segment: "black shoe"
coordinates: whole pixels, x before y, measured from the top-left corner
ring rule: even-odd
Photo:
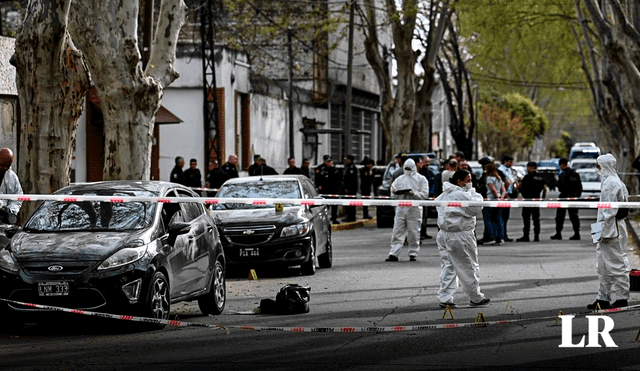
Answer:
[[[362,217],[364,218],[362,219],[371,219],[374,218],[368,215],[366,215]]]
[[[416,261],[417,260],[416,256],[410,256],[410,261]]]
[[[534,241],[533,239],[534,242],[539,242],[539,235],[536,234],[534,237]]]
[[[579,240],[581,239],[579,233],[574,234],[572,237],[568,238],[571,240]]]
[[[628,305],[628,301],[624,299],[621,299],[617,300],[613,303],[611,305],[612,308],[616,308],[627,307]]]
[[[504,238],[504,242],[513,242],[514,240],[512,238],[506,237]]]
[[[343,221],[341,222],[347,222],[345,223],[354,222],[357,220],[355,219],[346,218],[341,220]]]
[[[485,298],[480,301],[481,302],[476,302],[470,301],[470,304],[473,306],[480,306],[488,304],[490,301],[490,299],[489,298]]]
[[[340,222],[336,220],[332,220],[332,224],[340,224]]]
[[[457,305],[455,303],[451,302],[440,302],[439,305],[442,308],[446,308],[447,306],[451,308],[457,308]]]
[[[523,236],[520,238],[516,239],[517,242],[530,242],[530,240],[528,236]]]
[[[396,262],[398,261],[398,257],[397,257],[393,255],[389,255],[387,259],[384,260],[387,262]]]
[[[599,304],[600,309],[607,309],[611,308],[610,302],[608,301],[601,300],[597,300],[592,304],[587,305],[587,309],[594,310],[596,309]]]
[[[550,239],[555,240],[562,240],[562,237],[560,233],[556,233],[556,234],[550,237]]]

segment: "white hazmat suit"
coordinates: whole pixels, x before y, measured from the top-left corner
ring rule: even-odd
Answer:
[[[19,179],[16,173],[10,168],[5,172],[2,182],[0,186],[0,194],[23,194]],[[0,207],[5,207],[12,213],[17,215],[20,210],[22,202],[18,201],[0,200]]]
[[[479,281],[479,268],[476,235],[475,237],[476,216],[482,213],[482,206],[453,207],[437,206],[438,218],[437,223],[440,229],[437,235],[436,240],[442,266],[438,296],[440,303],[453,304],[453,298],[456,291],[456,278],[457,276],[464,291],[473,303],[480,303],[484,298],[484,294],[480,292]],[[468,190],[446,181],[443,185],[443,192],[435,201],[483,201],[483,197],[472,188]]]
[[[597,215],[597,222],[603,222],[602,241],[597,243],[596,250],[597,259],[596,268],[599,279],[599,284],[597,300],[610,301],[612,290],[616,295],[616,300],[628,300],[630,285],[629,278],[630,266],[627,251],[628,234],[625,221],[616,219],[617,208],[599,208]],[[616,173],[616,158],[610,154],[598,156],[597,161],[601,168],[600,173],[602,177],[600,202],[628,202],[628,190]]]
[[[406,207],[402,206],[396,206],[393,232],[391,240],[391,247],[389,255],[398,258],[406,236],[409,248],[409,256],[414,258],[418,256],[420,245],[420,241],[419,237],[422,219],[422,206],[416,206]],[[397,178],[391,185],[391,195],[398,199],[403,200],[428,199],[429,195],[429,185],[427,179],[422,175],[417,172],[414,160],[408,159],[403,166],[404,174]],[[400,194],[396,194],[397,191],[404,190],[411,189],[412,194],[406,193]]]

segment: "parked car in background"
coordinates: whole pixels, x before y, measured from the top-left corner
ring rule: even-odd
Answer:
[[[575,170],[579,175],[581,180],[583,189],[582,196],[600,196],[601,192],[601,178],[596,169],[583,168]]]
[[[43,201],[21,227],[10,228],[4,231],[11,239],[9,245],[0,251],[0,294],[2,298],[20,302],[164,319],[169,319],[171,303],[196,299],[203,314],[219,314],[224,310],[226,300],[225,261],[224,253],[212,216],[202,203],[166,203],[137,201],[117,202],[89,201]],[[54,195],[82,196],[137,197],[177,197],[200,198],[194,191],[175,183],[151,181],[110,181],[72,185],[61,189]],[[21,327],[26,321],[47,310],[11,303],[0,303],[0,311],[11,327]]]
[[[476,179],[478,179],[482,176],[483,172],[482,166],[480,165],[478,161],[467,161],[468,164],[470,169],[473,173],[475,175]]]
[[[557,184],[558,177],[561,172],[561,168],[560,168],[559,164],[551,160],[543,160],[538,163],[537,173],[544,177],[545,183],[550,190],[554,190],[556,188]]]
[[[596,169],[596,159],[586,158],[577,158],[572,160],[568,163],[569,167],[575,170],[582,169]]]
[[[229,269],[236,268],[280,268],[299,266],[304,275],[314,275],[317,267],[329,269],[332,265],[331,217],[328,205],[301,205],[285,203],[281,205],[270,203],[264,204],[222,203],[211,207],[215,222],[221,237]],[[276,175],[272,176],[234,178],[225,182],[215,197],[219,198],[255,198],[304,199],[322,199],[309,179],[301,175]]]
[[[600,156],[601,152],[600,148],[593,146],[586,146],[582,147],[574,146],[570,149],[569,160],[572,160],[578,158],[588,158],[595,159]]]

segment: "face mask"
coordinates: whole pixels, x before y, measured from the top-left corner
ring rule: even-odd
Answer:
[[[470,183],[466,183],[464,188],[467,192],[468,191],[472,189],[472,184]]]

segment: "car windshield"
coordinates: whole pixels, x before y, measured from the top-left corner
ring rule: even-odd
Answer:
[[[290,199],[301,199],[300,189],[297,181],[257,181],[255,182],[249,182],[230,184],[226,184],[221,188],[216,197],[223,198],[267,198]],[[257,205],[249,204],[220,204],[217,208],[230,209],[249,209],[273,207],[274,204]],[[293,204],[286,204],[283,206],[293,206]]]
[[[596,172],[580,172],[579,175],[582,182],[601,182],[600,177],[598,173]]]
[[[589,169],[587,168],[595,169],[596,167],[596,163],[594,162],[576,162],[572,163],[573,170],[580,169]]]
[[[25,230],[45,232],[68,231],[93,231],[100,230],[123,231],[142,229],[152,224],[157,202],[118,202],[114,203],[101,201],[80,201],[74,202],[52,201],[45,201],[32,215],[25,225]],[[94,196],[107,196],[124,197],[128,196],[139,197],[154,197],[153,193],[146,191],[132,191],[120,192],[115,190],[111,192],[101,192],[97,194],[93,192],[74,192],[73,195]]]

